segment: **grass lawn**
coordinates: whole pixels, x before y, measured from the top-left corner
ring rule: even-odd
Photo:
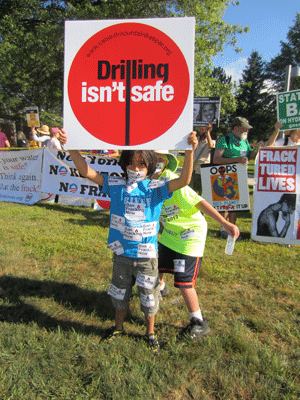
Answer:
[[[197,287],[203,313],[211,329],[211,335],[195,342],[179,341],[177,335],[188,322],[188,314],[178,289],[174,288],[171,276],[166,278],[171,295],[162,301],[156,321],[156,329],[161,345],[161,355],[156,358],[152,356],[143,339],[145,328],[136,289],[132,297],[131,310],[125,322],[126,335],[108,344],[104,339],[107,329],[114,325],[114,312],[107,292],[112,270],[111,252],[106,247],[109,221],[108,212],[53,204],[38,204],[31,206],[1,202],[0,209],[2,243],[0,249],[0,285],[4,291],[0,298],[0,398],[20,400],[45,399],[173,400],[300,399],[300,248],[254,242],[250,239],[251,212],[243,213],[237,221],[244,239],[237,242],[233,256],[224,255],[225,241],[219,238],[217,224],[207,216],[209,228],[206,248]]]

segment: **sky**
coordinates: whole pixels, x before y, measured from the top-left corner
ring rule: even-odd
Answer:
[[[246,67],[248,58],[253,50],[257,50],[262,57],[264,61],[270,61],[270,59],[279,54],[281,49],[280,41],[287,42],[287,34],[290,27],[294,25],[297,11],[300,12],[300,0],[239,0],[239,6],[228,5],[223,18],[227,23],[236,24],[240,23],[241,26],[248,26],[251,32],[237,36],[238,39],[237,46],[242,48],[242,53],[236,53],[231,46],[224,47],[223,57],[220,55],[213,59],[215,65],[224,68],[228,76],[232,76],[233,80],[238,81],[241,77],[242,70]]]

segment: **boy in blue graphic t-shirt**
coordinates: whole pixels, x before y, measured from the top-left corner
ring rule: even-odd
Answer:
[[[111,196],[110,225],[108,240],[108,247],[114,251],[113,262],[113,273],[111,285],[108,293],[111,295],[116,314],[115,313],[116,324],[110,336],[111,339],[123,334],[123,323],[128,309],[132,286],[136,283],[138,288],[142,310],[146,319],[146,337],[153,354],[159,354],[159,344],[154,332],[155,315],[158,311],[159,301],[159,282],[157,262],[157,235],[159,227],[158,220],[164,200],[171,197],[173,192],[189,184],[193,166],[193,151],[197,145],[196,133],[192,132],[188,138],[188,144],[192,145],[192,150],[186,150],[183,168],[180,177],[169,182],[153,181],[146,178],[154,173],[156,166],[156,156],[154,151],[130,150],[122,151],[119,163],[125,174],[125,179],[117,177],[108,177],[97,172],[90,167],[78,151],[69,151],[73,161],[80,174],[88,178],[102,187],[102,191],[107,193]]]

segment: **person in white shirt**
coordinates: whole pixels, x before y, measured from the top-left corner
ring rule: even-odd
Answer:
[[[47,142],[45,147],[52,148],[60,150],[62,149],[59,139],[60,133],[60,129],[56,127],[52,127],[54,128],[51,128],[50,138]]]
[[[288,130],[284,131],[285,136],[288,136],[288,140],[284,137],[280,139],[276,140],[278,136],[280,129],[283,126],[281,122],[276,122],[274,131],[268,140],[266,144],[267,148],[269,146],[293,146],[300,145],[300,129],[298,129]]]

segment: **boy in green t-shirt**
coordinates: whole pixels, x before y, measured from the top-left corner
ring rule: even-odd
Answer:
[[[174,286],[179,288],[183,297],[189,312],[190,318],[190,322],[183,331],[183,334],[192,339],[196,339],[202,336],[207,335],[210,331],[207,322],[203,319],[199,304],[198,296],[195,287],[196,279],[198,275],[204,250],[207,230],[207,223],[200,210],[213,218],[222,225],[228,234],[236,238],[239,236],[239,230],[237,226],[227,221],[206,201],[188,186],[183,188],[174,192],[172,199],[168,199],[164,202],[160,220],[163,226],[163,231],[158,244],[158,256],[160,279],[160,287],[162,296],[168,295],[168,290],[165,286],[163,278],[163,273],[170,273],[174,274]],[[178,163],[176,157],[165,151],[160,151],[158,155],[158,169],[151,179],[162,179],[171,180],[177,177],[175,173]]]

